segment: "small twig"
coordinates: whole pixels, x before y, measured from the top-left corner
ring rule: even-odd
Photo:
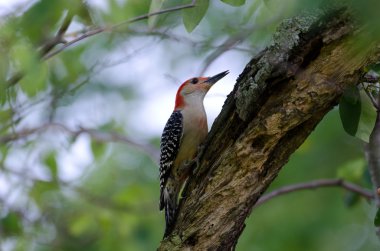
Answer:
[[[142,20],[146,19],[152,16],[163,14],[189,8],[195,7],[196,3],[196,0],[193,0],[192,3],[173,7],[158,11],[138,16],[119,23],[114,25],[103,27],[98,27],[87,31],[80,36],[68,42],[64,40],[63,35],[67,30],[71,21],[73,16],[69,12],[67,15],[62,25],[57,34],[58,35],[44,45],[41,50],[42,60],[46,60],[58,54],[67,48],[87,38],[106,31],[111,31],[115,30],[121,26]],[[9,86],[15,85],[25,74],[21,72],[17,72],[7,81]],[[63,42],[63,46],[56,50],[51,52],[54,47]]]
[[[374,197],[373,193],[367,189],[361,187],[355,184],[345,181],[341,179],[320,179],[322,180],[317,180],[309,182],[301,183],[282,187],[267,194],[262,196],[256,203],[255,206],[256,207],[278,196],[289,193],[302,190],[315,189],[325,187],[340,187],[344,189],[355,193],[371,201]]]
[[[112,31],[120,27],[121,26],[142,20],[149,18],[149,17],[162,14],[176,11],[184,9],[189,8],[195,7],[196,1],[197,0],[193,0],[191,4],[187,4],[174,7],[165,9],[158,11],[138,16],[119,23],[114,25],[104,27],[92,28],[94,29],[88,31],[84,34],[70,41],[65,44],[60,48],[48,54],[43,57],[43,60],[46,60],[54,56],[64,50],[68,47],[84,39],[95,35],[106,31]]]
[[[245,33],[240,33],[235,36],[229,38],[224,42],[217,48],[205,59],[203,67],[200,71],[199,76],[203,76],[205,72],[214,61],[226,52],[230,50],[236,45],[240,43],[247,37],[252,33],[250,32],[243,32]]]
[[[380,207],[380,195],[379,191],[380,187],[380,108],[379,110],[380,104],[380,93],[377,93],[377,100],[371,95],[373,99],[374,105],[376,108],[376,119],[374,127],[371,133],[369,138],[369,142],[364,145],[365,154],[368,164],[368,168],[373,188],[375,195],[375,204],[378,210]],[[379,238],[380,236],[380,228],[376,226],[376,233]]]
[[[264,28],[273,23],[279,20],[282,15],[279,14],[273,17],[263,24],[259,25],[254,25],[253,27],[243,30],[239,32],[233,36],[228,38],[207,57],[204,62],[203,66],[199,72],[199,76],[202,76],[213,62],[226,52],[231,50],[232,49],[237,45],[242,42],[253,33],[257,30]]]
[[[363,88],[370,100],[372,104],[376,109],[376,110],[380,110],[380,108],[376,100],[373,96],[368,89],[368,86],[364,86],[364,83],[361,83]]]
[[[153,160],[157,161],[159,155],[158,150],[148,145],[144,145],[136,142],[123,135],[113,132],[102,132],[97,130],[81,128],[81,129],[77,131],[73,131],[73,135],[78,134],[76,135],[83,134],[83,133],[87,134],[93,139],[99,142],[118,142],[127,144],[144,151],[144,152],[148,153],[148,155],[152,157]]]
[[[4,144],[9,142],[14,141],[25,138],[34,134],[44,132],[48,129],[52,128],[56,128],[61,130],[73,136],[73,137],[77,137],[82,134],[88,134],[93,140],[104,143],[109,142],[115,142],[124,143],[132,146],[136,148],[141,150],[151,157],[153,161],[158,161],[159,152],[154,147],[136,142],[123,135],[113,132],[102,132],[98,130],[93,129],[81,128],[77,130],[73,130],[65,125],[57,123],[47,123],[35,128],[26,129],[7,135],[0,137],[0,143]]]

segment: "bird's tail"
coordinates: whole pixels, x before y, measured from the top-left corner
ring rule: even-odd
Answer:
[[[179,187],[170,179],[169,179],[166,184],[164,188],[161,190],[160,201],[160,210],[165,209],[165,220],[166,224],[164,236],[165,237],[169,235],[173,229],[176,218],[177,212],[177,204],[179,192]]]

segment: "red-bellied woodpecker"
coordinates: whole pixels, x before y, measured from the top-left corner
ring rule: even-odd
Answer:
[[[166,124],[161,138],[160,173],[160,210],[165,209],[165,216],[166,226],[164,236],[167,236],[172,230],[176,215],[178,196],[181,188],[188,177],[191,173],[190,166],[196,156],[198,148],[205,138],[208,132],[207,119],[203,103],[204,98],[210,88],[219,80],[228,74],[227,70],[212,77],[201,77],[189,79],[181,85],[177,91],[174,110]]]

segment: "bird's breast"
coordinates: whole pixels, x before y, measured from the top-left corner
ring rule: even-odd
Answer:
[[[196,156],[199,147],[203,142],[206,137],[208,132],[207,119],[206,114],[203,109],[203,111],[197,112],[188,111],[187,114],[185,110],[183,115],[184,119],[183,124],[184,122],[183,134],[180,149],[177,155],[174,165],[178,167],[189,161],[193,160]]]

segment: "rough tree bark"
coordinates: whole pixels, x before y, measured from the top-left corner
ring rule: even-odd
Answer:
[[[244,223],[255,203],[278,174],[282,166],[288,161],[289,157],[302,143],[329,110],[335,106],[346,86],[356,84],[361,75],[364,66],[380,58],[376,43],[359,48],[355,42],[359,33],[351,20],[349,12],[345,10],[335,10],[297,17],[284,21],[275,36],[272,45],[251,60],[239,77],[234,89],[227,99],[221,113],[214,123],[205,145],[199,168],[194,173],[183,192],[183,198],[180,203],[178,217],[173,233],[161,242],[159,250],[233,250],[244,227]]]

